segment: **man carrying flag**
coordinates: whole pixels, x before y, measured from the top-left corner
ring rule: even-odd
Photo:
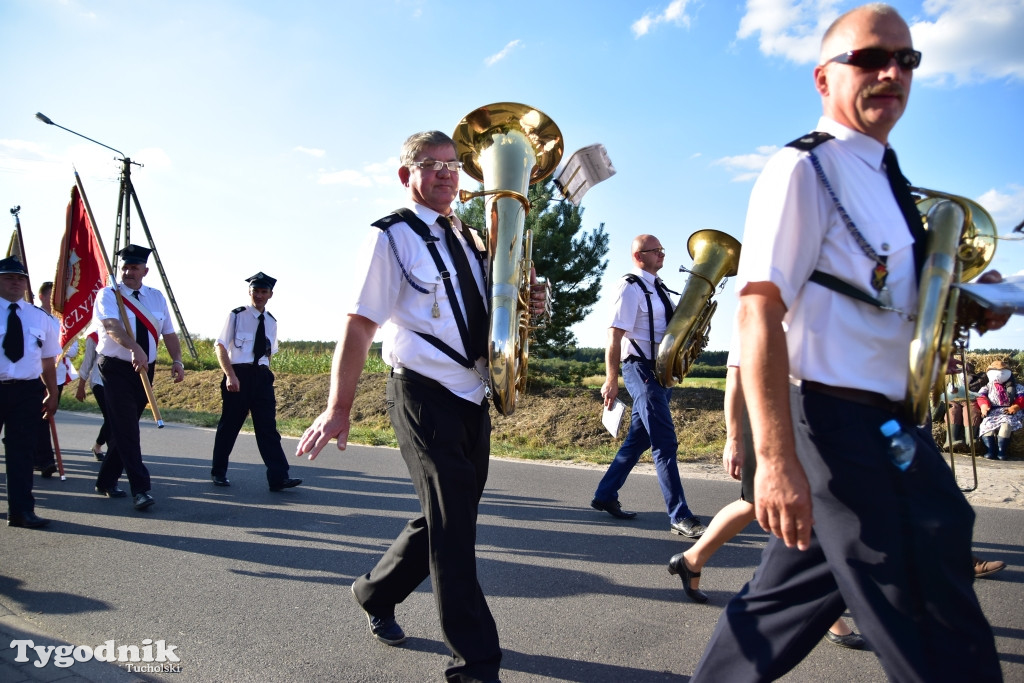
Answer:
[[[122,258],[121,282],[117,287],[126,312],[127,328],[122,322],[118,298],[113,287],[103,288],[97,298],[94,314],[102,326],[97,346],[100,373],[103,379],[110,437],[107,455],[101,465],[96,485],[97,492],[113,499],[128,495],[116,485],[122,472],[126,472],[131,488],[134,508],[141,510],[155,504],[150,492],[150,475],[142,461],[139,421],[148,401],[139,373],[146,372],[151,382],[154,373],[158,342],[161,335],[173,362],[171,372],[174,382],[181,382],[184,378],[181,348],[163,293],[141,284],[149,270],[146,265],[151,249],[129,244],[117,254]]]

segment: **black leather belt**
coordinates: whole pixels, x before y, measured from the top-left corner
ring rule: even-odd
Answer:
[[[905,411],[905,403],[893,401],[884,395],[879,393],[865,390],[843,387],[839,387],[808,380],[801,380],[798,384],[803,390],[826,395],[855,403],[872,407],[897,415],[903,415]]]
[[[436,389],[443,390],[447,390],[441,383],[433,379],[424,376],[408,368],[403,367],[392,369],[391,376],[408,381]]]
[[[244,372],[257,370],[261,368],[269,370],[269,365],[260,364],[254,365],[250,362],[251,363],[242,363],[232,364],[232,368],[235,370],[236,374],[240,371]]]
[[[638,356],[634,355],[630,355],[621,363],[628,364],[633,363],[640,362],[644,360]]]
[[[32,379],[14,379],[0,380],[0,385],[7,385],[38,382],[42,381],[38,378],[34,378]]]

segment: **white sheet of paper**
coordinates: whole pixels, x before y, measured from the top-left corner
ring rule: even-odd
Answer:
[[[1024,314],[1024,275],[1015,275],[1004,278],[1000,283],[971,283],[954,285],[978,300],[987,307],[1000,314]]]
[[[604,408],[602,418],[602,422],[613,438],[617,438],[618,433],[624,413],[625,405],[620,399],[616,398],[614,405],[611,409]]]

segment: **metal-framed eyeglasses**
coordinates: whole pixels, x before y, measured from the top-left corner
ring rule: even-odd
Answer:
[[[426,169],[435,171],[439,171],[443,168],[447,168],[450,173],[458,172],[463,166],[462,162],[458,161],[425,160],[425,161],[410,162],[409,166],[421,169]]]
[[[898,67],[903,70],[914,70],[921,64],[922,53],[909,48],[905,48],[892,51],[876,47],[852,50],[841,54],[830,59],[825,63],[834,62],[851,65],[866,70],[878,70],[886,68],[894,58]]]
[[[655,248],[640,250],[639,249],[638,253],[642,254],[655,252],[661,255],[665,255],[665,251],[664,247],[659,247]]]

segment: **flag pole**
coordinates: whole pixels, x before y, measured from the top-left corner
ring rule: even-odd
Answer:
[[[21,209],[20,205],[10,209],[15,221],[15,233],[12,237],[12,242],[7,250],[10,256],[16,238],[21,262],[26,271],[26,292],[24,297],[27,302],[34,305],[34,294],[32,290],[30,277],[27,275],[28,271],[27,260],[19,214]],[[53,442],[55,457],[61,481],[66,481],[65,471],[59,444],[55,418],[51,413],[47,418]],[[59,363],[60,357],[54,362]],[[62,350],[61,357],[65,354]]]
[[[127,313],[110,261],[101,238],[97,229],[94,217],[77,169],[74,172],[76,185],[87,212],[92,232],[100,248],[115,297],[122,323],[126,332],[130,329]],[[139,374],[156,423],[158,428],[163,428],[164,425],[147,371],[144,367]]]
[[[19,204],[18,206],[12,207],[10,211],[14,218],[15,222],[15,233],[18,244],[18,248],[24,269],[28,272],[27,260],[19,214],[21,208]],[[29,303],[34,305],[34,293],[32,289],[30,276],[26,275],[27,283],[27,290],[24,298]],[[10,257],[11,248],[9,246],[8,253]]]
[[[65,471],[59,444],[55,420],[54,415],[49,415],[49,423],[55,455],[61,481],[66,481]]]

